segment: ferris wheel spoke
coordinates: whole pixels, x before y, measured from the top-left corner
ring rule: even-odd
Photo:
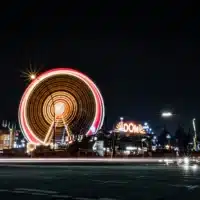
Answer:
[[[53,136],[54,129],[53,131],[54,125],[54,121],[53,121],[50,126],[46,135],[44,141],[45,144],[49,144],[50,143]]]
[[[63,124],[66,131],[67,135],[69,139],[70,142],[72,140],[72,136],[71,131],[68,125],[68,123],[67,125],[63,117],[62,118]]]

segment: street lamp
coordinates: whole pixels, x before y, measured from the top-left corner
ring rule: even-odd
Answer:
[[[166,111],[164,112],[162,112],[161,115],[162,118],[171,118],[173,116],[172,112]],[[171,137],[168,133],[166,136],[166,138],[168,141],[168,145],[167,146],[171,145],[170,144],[170,141]],[[164,123],[164,132],[166,127]]]
[[[173,116],[174,115],[170,112],[164,112],[160,115],[164,118],[168,118]]]
[[[195,120],[196,120],[194,117],[192,121],[194,133],[193,142],[193,148],[196,152],[196,148],[197,144],[196,145],[197,141],[197,137],[196,128]]]
[[[54,117],[53,115],[54,119],[54,124],[53,131],[54,129],[53,134],[53,146],[55,150],[55,140],[56,128],[55,124],[56,120],[56,112],[60,112],[64,109],[61,108],[64,106],[60,105],[57,106],[57,107],[55,106],[53,97],[49,88],[47,84],[45,84],[45,82],[44,81],[45,86],[46,86],[47,90],[50,94],[51,99],[53,103],[54,109],[54,113],[53,111]],[[29,76],[30,80],[34,80],[38,78],[37,77],[36,74],[30,74]],[[57,108],[59,106],[59,109]]]
[[[30,74],[30,79],[32,80],[36,79],[36,75],[34,74]]]

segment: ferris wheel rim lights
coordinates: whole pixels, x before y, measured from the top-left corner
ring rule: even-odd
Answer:
[[[104,104],[103,98],[98,88],[92,80],[88,77],[82,73],[76,70],[69,68],[55,68],[57,69],[52,69],[47,71],[43,73],[33,80],[30,84],[26,89],[21,99],[19,107],[18,115],[20,127],[26,139],[30,142],[36,144],[44,144],[44,141],[42,141],[35,135],[31,129],[31,128],[27,122],[26,115],[26,111],[27,101],[32,93],[34,88],[37,86],[44,80],[57,75],[68,75],[73,76],[83,81],[89,88],[94,96],[96,109],[95,110],[95,116],[91,126],[87,132],[86,135],[92,135],[102,127],[105,113]]]

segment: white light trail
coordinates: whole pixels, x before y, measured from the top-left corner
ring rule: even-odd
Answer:
[[[157,158],[156,159],[152,158],[142,158],[124,159],[113,158],[111,159],[100,158],[94,159],[96,158],[68,158],[28,158],[4,158],[6,159],[1,158],[0,160],[0,164],[3,163],[143,163],[141,162],[147,163],[151,163],[160,162],[161,159]],[[177,161],[177,159],[175,158],[173,159],[169,159],[172,161]]]

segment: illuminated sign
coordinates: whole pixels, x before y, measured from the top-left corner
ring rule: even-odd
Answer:
[[[141,134],[146,134],[146,133],[142,125],[140,124],[136,124],[132,122],[127,123],[121,122],[119,122],[116,127],[117,131],[122,132],[128,133]]]

